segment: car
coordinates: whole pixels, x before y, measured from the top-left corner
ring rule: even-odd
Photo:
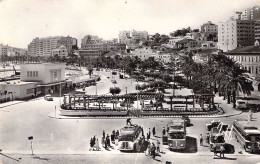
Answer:
[[[48,101],[53,101],[53,97],[50,95],[46,95],[45,94],[44,99]]]
[[[117,75],[117,72],[113,71],[112,74],[113,75]]]
[[[247,107],[247,105],[245,101],[243,100],[237,100],[236,103],[236,108],[239,109],[246,109]]]
[[[114,84],[117,84],[117,81],[115,80],[110,81]]]

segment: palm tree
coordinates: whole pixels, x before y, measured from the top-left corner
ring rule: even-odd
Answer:
[[[110,93],[113,95],[119,94],[121,91],[122,90],[118,87],[111,87],[110,89]],[[114,99],[113,101],[113,111],[114,109]]]
[[[228,56],[220,55],[214,55],[215,60],[217,61],[219,65],[219,69],[215,80],[219,83],[219,88],[226,92],[226,93],[228,97],[228,103],[230,103],[230,97],[232,94],[233,100],[233,106],[235,109],[236,105],[236,96],[239,95],[239,91],[245,94],[250,95],[251,93],[254,89],[251,81],[250,81],[245,77],[244,73],[248,72],[246,70],[241,68],[239,64],[234,61],[234,60],[227,57]]]

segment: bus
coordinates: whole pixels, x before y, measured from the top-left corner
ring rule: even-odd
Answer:
[[[212,127],[214,128],[211,128],[210,136],[209,140],[210,148],[211,151],[214,151],[214,147],[216,147],[216,151],[220,151],[220,146],[222,146],[220,145],[225,146],[225,141],[224,137],[225,139],[224,133],[221,133],[224,131],[220,131],[217,127]]]
[[[167,130],[168,134],[167,135],[168,146],[170,150],[178,150],[185,149],[186,145],[186,124],[184,119],[180,118],[176,118],[167,124]]]
[[[248,120],[244,119],[238,119],[233,122],[233,129],[236,140],[238,141],[245,150],[247,152],[254,153],[258,153],[260,149],[260,132],[257,127],[252,125]]]
[[[118,141],[118,146],[120,151],[138,151],[138,153],[141,149],[141,145],[138,143],[142,143],[144,138],[143,137],[143,131],[141,126],[134,124],[136,125],[128,125],[120,129],[120,133]]]

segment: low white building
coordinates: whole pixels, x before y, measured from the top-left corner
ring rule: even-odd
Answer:
[[[148,47],[144,47],[144,48],[137,49],[134,51],[132,51],[132,53],[131,57],[137,56],[139,58],[143,61],[149,59],[151,57],[155,57],[157,54],[154,50]]]
[[[0,102],[11,101],[17,99],[21,99],[30,98],[35,95],[40,94],[38,90],[37,92],[36,86],[36,82],[26,82],[10,81],[12,82],[0,83]]]
[[[68,52],[66,47],[62,45],[62,46],[59,47],[52,50],[52,56],[58,56],[62,58],[66,58],[68,56]]]

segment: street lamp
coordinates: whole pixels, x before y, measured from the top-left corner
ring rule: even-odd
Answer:
[[[61,105],[61,81],[58,83],[60,84],[59,91],[59,97],[60,97],[59,101],[60,107]],[[58,82],[58,78],[56,78],[57,83]],[[60,78],[60,80],[61,80],[61,79]]]
[[[139,109],[138,100],[138,92],[139,88],[138,79],[137,82],[137,111]]]
[[[35,155],[33,153],[33,149],[32,144],[33,136],[29,136],[28,139],[29,140],[31,144],[31,148],[32,154],[30,155]]]

